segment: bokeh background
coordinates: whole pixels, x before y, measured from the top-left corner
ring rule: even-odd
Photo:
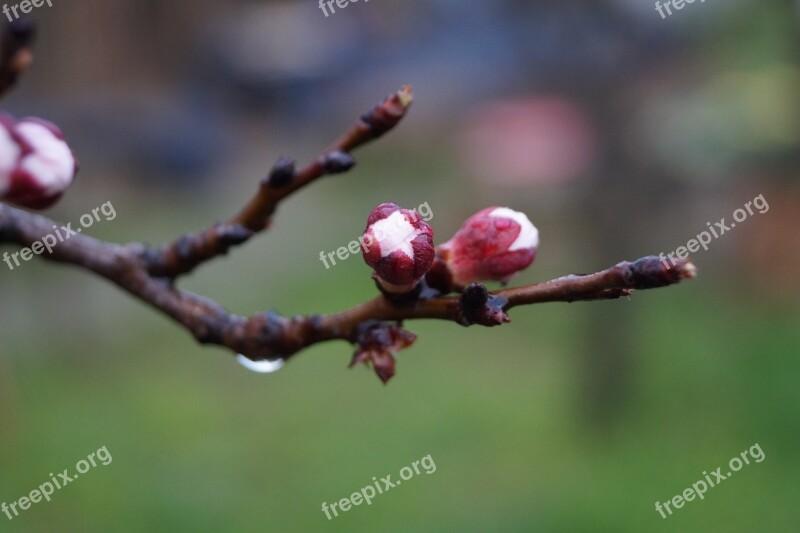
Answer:
[[[325,179],[282,205],[271,231],[181,283],[244,315],[275,308],[284,314],[339,311],[375,295],[368,269],[357,256],[326,270],[318,257],[357,238],[373,205],[390,200],[411,208],[428,201],[438,242],[446,240],[467,216],[490,204],[526,211],[543,234],[538,259],[515,283],[531,283],[672,250],[762,193],[770,206],[768,213],[755,214],[693,256],[700,275],[694,281],[609,302],[537,305],[513,310],[511,326],[491,329],[412,321],[418,342],[399,357],[398,376],[385,388],[367,368],[346,369],[353,349],[342,343],[317,344],[273,375],[252,374],[224,350],[198,346],[184,331],[104,282],[77,270],[36,261],[0,275],[0,501],[12,502],[103,445],[114,458],[110,466],[97,468],[11,522],[0,514],[0,531],[460,531],[625,532],[658,531],[796,532],[799,513],[800,365],[800,181],[800,2],[771,0],[695,2],[663,20],[648,0],[375,0],[353,4],[326,18],[313,0],[274,2],[203,0],[74,0],[36,10],[41,27],[35,67],[2,107],[8,113],[49,117],[61,125],[83,164],[77,183],[50,215],[67,223],[109,200],[119,215],[90,229],[94,237],[159,244],[236,212],[277,157],[285,153],[306,162],[373,104],[405,83],[413,84],[418,101],[397,131],[356,153],[360,163],[349,175]],[[438,468],[328,522],[320,504],[338,500],[430,453]],[[766,456],[664,520],[653,508],[756,443]]]

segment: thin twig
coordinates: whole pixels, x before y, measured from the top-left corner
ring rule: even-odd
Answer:
[[[348,171],[356,164],[350,152],[361,146],[380,137],[395,127],[402,119],[413,102],[413,93],[410,86],[404,86],[401,90],[391,95],[363,116],[334,143],[311,163],[299,171],[295,170],[294,161],[282,157],[262,182],[256,194],[238,214],[226,223],[213,226],[194,234],[183,236],[175,242],[158,250],[145,250],[144,258],[148,264],[148,271],[155,276],[173,278],[187,274],[204,262],[227,253],[231,247],[242,244],[269,226],[269,221],[279,203],[295,192],[324,176]]]

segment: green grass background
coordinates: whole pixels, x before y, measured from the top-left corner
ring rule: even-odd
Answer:
[[[420,339],[398,359],[398,376],[385,388],[367,368],[347,369],[352,348],[341,342],[311,347],[275,375],[258,375],[244,370],[224,350],[199,347],[180,329],[105,283],[76,270],[35,263],[2,276],[4,293],[0,366],[0,501],[11,502],[100,447],[107,446],[114,462],[94,469],[11,522],[0,516],[0,531],[584,531],[613,532],[672,531],[792,531],[797,522],[800,404],[797,305],[735,290],[734,274],[698,257],[701,276],[693,282],[609,302],[540,305],[514,310],[510,326],[488,330],[438,322],[409,322]],[[183,285],[215,298],[240,314],[275,308],[286,314],[335,311],[374,295],[368,270],[357,256],[325,271],[317,254],[347,243],[357,234],[370,204],[391,198],[413,206],[429,199],[442,235],[455,228],[462,209],[471,209],[472,198],[453,205],[434,187],[428,197],[408,195],[392,184],[363,193],[367,177],[387,184],[390,173],[413,174],[379,158],[341,188],[327,181],[283,207],[274,230],[232,256],[204,268]],[[579,394],[590,306],[628,306],[631,319],[616,327],[633,332],[635,359],[632,386],[615,422],[601,430],[588,423]],[[94,227],[94,234],[122,241],[134,236],[155,242],[208,221],[208,208],[185,206],[169,194],[155,204],[141,196],[113,197],[119,220]],[[655,500],[667,500],[758,441],[767,459],[750,465],[664,521],[654,510]],[[401,468],[430,453],[437,472],[418,476],[329,522],[321,510],[322,501],[335,502],[388,473],[396,479]],[[605,266],[563,252],[547,237],[553,222],[546,217],[539,226],[550,249],[519,282],[531,282],[569,271]],[[73,220],[98,197],[66,204],[62,218]],[[240,191],[227,191],[213,211],[232,208]]]

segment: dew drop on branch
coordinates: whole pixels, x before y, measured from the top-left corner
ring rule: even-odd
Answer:
[[[253,372],[267,374],[276,372],[285,366],[285,359],[281,359],[254,361],[242,355],[238,354],[236,358],[239,363],[244,367]]]

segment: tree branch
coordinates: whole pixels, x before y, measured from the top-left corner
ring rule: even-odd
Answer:
[[[440,319],[467,325],[495,326],[509,321],[506,311],[516,306],[555,301],[601,300],[630,295],[636,289],[647,289],[669,285],[694,276],[694,266],[686,259],[669,268],[655,257],[646,257],[633,263],[623,262],[595,274],[563,277],[547,282],[489,293],[482,285],[472,284],[455,297],[439,294],[450,290],[423,284],[421,291],[398,298],[381,296],[336,314],[285,317],[273,312],[247,317],[232,314],[215,302],[175,287],[174,280],[266,229],[280,202],[323,176],[347,171],[356,164],[350,152],[390,131],[404,117],[414,98],[408,85],[371,110],[315,160],[298,172],[292,159],[280,158],[253,197],[237,216],[155,250],[138,242],[122,246],[104,242],[85,235],[73,235],[42,256],[46,260],[77,266],[103,277],[180,324],[200,343],[219,345],[253,360],[287,358],[316,343],[332,340],[345,340],[363,347],[353,362],[372,361],[384,381],[394,374],[391,350],[409,345],[415,336],[392,326],[382,333],[379,324],[414,319]],[[0,242],[30,247],[52,233],[55,221],[0,203]],[[34,27],[19,22],[6,32],[0,57],[0,95],[10,88],[31,61],[30,43]],[[11,266],[7,253],[2,259]]]
[[[444,296],[418,300],[410,304],[396,304],[381,296],[345,311],[327,315],[310,315],[287,318],[275,313],[263,313],[248,318],[231,314],[218,304],[202,297],[176,288],[169,279],[154,277],[147,270],[148,264],[142,260],[144,246],[137,243],[122,246],[106,243],[84,235],[74,235],[54,248],[52,254],[41,256],[48,260],[78,266],[101,276],[168,316],[188,330],[200,343],[223,346],[254,360],[287,358],[316,343],[337,339],[355,343],[359,326],[369,321],[400,321],[412,319],[437,319],[464,323],[465,297]],[[607,299],[630,295],[634,289],[646,289],[669,285],[694,276],[694,267],[687,259],[668,269],[658,258],[650,256],[632,263],[624,262],[595,274],[565,277],[533,285],[497,291],[490,296],[504,300],[503,311],[518,306],[545,302]],[[29,247],[50,233],[56,222],[0,203],[0,243],[10,242]]]

